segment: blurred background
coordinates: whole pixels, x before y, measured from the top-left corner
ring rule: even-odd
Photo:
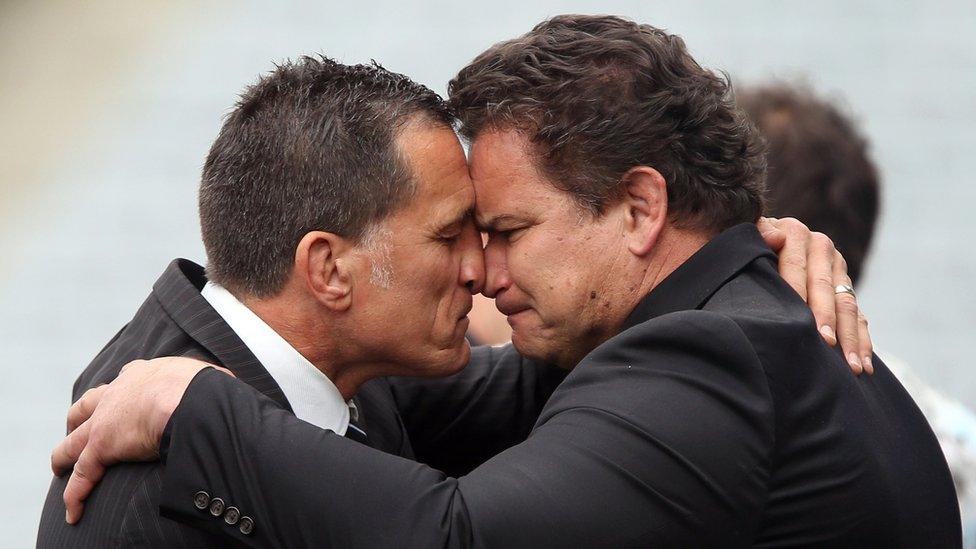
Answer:
[[[73,380],[94,355],[134,313],[167,263],[176,256],[204,262],[196,212],[196,189],[203,159],[237,93],[276,61],[306,53],[324,53],[346,63],[378,61],[443,93],[455,71],[492,43],[521,34],[547,16],[569,12],[619,14],[681,34],[701,64],[730,72],[735,83],[756,84],[771,78],[803,79],[822,95],[838,100],[867,136],[883,180],[882,214],[871,257],[858,289],[860,303],[869,315],[877,353],[908,363],[916,375],[939,391],[971,407],[976,404],[976,376],[971,375],[968,343],[976,334],[976,294],[967,287],[976,277],[974,202],[976,197],[970,166],[976,146],[976,4],[972,0],[920,1],[723,2],[651,1],[551,2],[455,2],[408,4],[399,2],[236,3],[12,1],[0,2],[0,362],[7,373],[0,389],[0,489],[10,496],[0,501],[0,539],[5,547],[32,546],[49,479],[49,451],[62,436]]]

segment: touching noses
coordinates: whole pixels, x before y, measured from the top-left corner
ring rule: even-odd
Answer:
[[[483,292],[486,297],[493,298],[501,291],[506,289],[511,286],[511,280],[507,270],[507,266],[506,249],[499,236],[490,236],[484,250],[485,280]]]
[[[466,287],[473,294],[479,293],[483,290],[485,278],[485,273],[484,258],[480,235],[472,223],[470,226],[465,229],[462,243],[463,249],[460,272],[460,283]]]

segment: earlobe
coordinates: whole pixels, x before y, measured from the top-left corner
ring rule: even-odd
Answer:
[[[306,288],[315,299],[328,308],[338,312],[347,309],[351,304],[352,278],[348,268],[346,254],[350,247],[344,238],[334,234],[320,231],[314,231],[306,234],[301,240],[296,250],[295,266],[297,274],[303,278]]]
[[[653,248],[666,222],[668,210],[667,187],[664,177],[656,170],[647,166],[637,166],[628,171],[623,178],[625,191],[623,199],[626,219],[625,236],[628,241],[628,249],[634,254],[641,257],[646,256]]]

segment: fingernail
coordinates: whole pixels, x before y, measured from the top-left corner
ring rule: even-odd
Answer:
[[[70,514],[68,510],[66,510],[65,513],[65,519],[66,523],[71,524]]]
[[[832,345],[836,344],[836,336],[834,331],[829,325],[825,325],[820,328],[820,332],[827,339],[829,344]]]
[[[848,355],[848,360],[849,362],[859,374],[863,367],[860,360],[854,352],[850,352]]]
[[[872,361],[870,356],[865,356],[862,361],[865,371],[870,374],[873,374],[874,372]]]

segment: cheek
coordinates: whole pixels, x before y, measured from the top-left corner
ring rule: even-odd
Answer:
[[[568,243],[568,238],[557,237],[550,239],[539,239],[517,242],[509,252],[508,269],[514,285],[531,297],[539,312],[552,320],[573,315],[579,304],[578,295],[583,291],[582,287],[586,285],[585,268],[588,262],[579,260],[580,256],[576,246]]]
[[[445,247],[415,258],[412,262],[408,263],[409,277],[405,282],[410,285],[410,290],[417,307],[424,310],[425,318],[416,320],[417,324],[425,326],[428,331],[431,325],[443,324],[458,307],[458,295],[464,289],[459,286],[460,255]]]

